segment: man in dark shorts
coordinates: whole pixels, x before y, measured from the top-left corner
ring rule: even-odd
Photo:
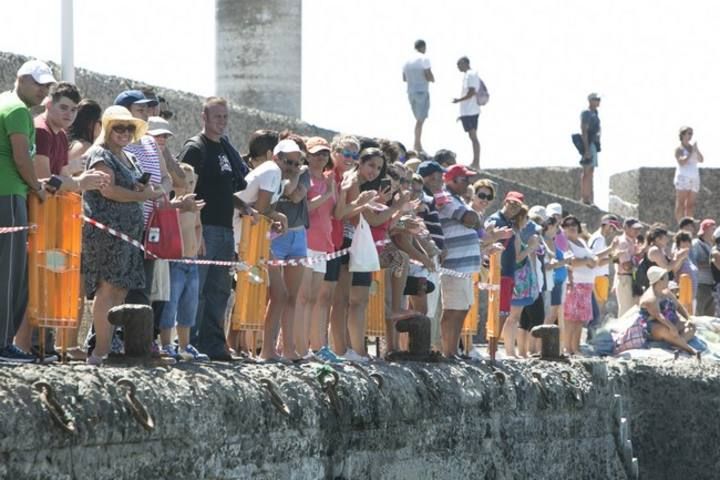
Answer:
[[[462,83],[461,96],[453,99],[453,103],[459,103],[459,119],[462,123],[464,131],[467,132],[472,144],[473,157],[471,169],[479,170],[480,146],[477,135],[478,119],[480,112],[480,106],[477,102],[476,95],[480,87],[480,79],[476,71],[470,69],[470,62],[468,57],[461,57],[457,63],[458,70],[464,74]]]
[[[598,152],[600,152],[600,136],[601,130],[598,109],[601,99],[597,93],[592,93],[587,96],[588,102],[588,109],[581,112],[581,132],[584,151],[581,163],[583,167],[583,171],[581,177],[581,201],[586,204],[593,204],[593,178],[594,170],[598,165]]]

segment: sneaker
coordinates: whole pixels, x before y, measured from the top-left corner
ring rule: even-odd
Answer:
[[[10,345],[3,349],[0,353],[0,361],[12,363],[32,363],[37,361],[37,357],[30,353],[24,351],[15,345]]]
[[[342,359],[335,354],[328,346],[324,346],[315,352],[315,357],[325,362],[334,363],[341,363]]]
[[[347,361],[363,362],[367,362],[369,361],[369,357],[364,357],[358,354],[358,353],[351,349],[347,349],[346,353],[343,355],[343,359]]]
[[[182,350],[178,351],[179,356],[184,360],[203,361],[207,361],[211,358],[207,355],[198,351],[195,347],[189,344]]]
[[[174,344],[169,344],[164,346],[163,346],[161,350],[160,351],[160,355],[172,358],[174,358],[178,357],[178,352]]]

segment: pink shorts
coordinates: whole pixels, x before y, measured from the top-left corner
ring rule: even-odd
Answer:
[[[501,276],[500,293],[500,303],[499,310],[501,315],[505,316],[509,315],[510,311],[512,296],[513,289],[514,285],[514,277],[510,276]]]
[[[593,284],[585,283],[575,284],[572,285],[568,284],[564,306],[564,317],[566,321],[585,323],[589,323],[593,319],[592,308],[592,300]]]

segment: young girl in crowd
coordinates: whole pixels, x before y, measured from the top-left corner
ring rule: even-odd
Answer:
[[[173,358],[178,356],[186,360],[209,360],[208,356],[200,352],[190,344],[190,329],[194,325],[198,304],[199,275],[197,265],[175,262],[171,262],[169,267],[170,271],[170,300],[165,304],[160,317],[160,336],[163,353]],[[180,217],[181,234],[183,245],[183,258],[190,259],[196,259],[198,254],[203,254],[203,241],[202,226],[199,212],[181,212]],[[192,166],[186,163],[181,163],[180,168],[184,171],[186,178],[186,187],[176,187],[175,191],[178,196],[194,192],[196,184],[197,177]],[[173,326],[176,328],[178,343],[177,349],[172,342],[171,334]]]
[[[568,284],[564,308],[565,327],[567,331],[566,340],[566,348],[568,353],[572,355],[579,355],[579,349],[582,327],[592,320],[592,298],[594,282],[594,269],[597,263],[597,259],[581,237],[582,229],[580,222],[575,216],[570,215],[564,218],[562,225],[568,240],[569,251],[574,255],[571,262],[572,272],[572,281]]]

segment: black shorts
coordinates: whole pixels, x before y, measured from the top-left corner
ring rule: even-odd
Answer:
[[[434,291],[435,287],[434,283],[428,280],[424,277],[418,277],[408,276],[403,294],[415,296],[428,294]]]
[[[479,115],[478,114],[474,115],[462,116],[460,118],[465,132],[469,132],[471,130],[477,130],[478,125],[478,121]]]
[[[541,293],[536,300],[530,305],[523,308],[520,320],[520,328],[529,332],[533,327],[541,325],[544,323],[544,315],[545,317],[543,296]]]
[[[372,272],[353,272],[351,284],[353,286],[370,287],[372,280]],[[337,259],[336,266],[331,267],[337,269],[337,273],[334,281],[338,280],[341,265],[349,265],[349,253],[333,260],[334,263]],[[344,237],[341,249],[349,248],[351,244],[351,239],[345,238]],[[328,274],[331,268],[329,261],[326,268],[326,273],[325,280],[332,281],[334,280],[328,280]]]
[[[332,282],[338,282],[340,272],[342,257],[338,257],[333,259],[326,262],[326,272],[324,278],[325,281]]]

